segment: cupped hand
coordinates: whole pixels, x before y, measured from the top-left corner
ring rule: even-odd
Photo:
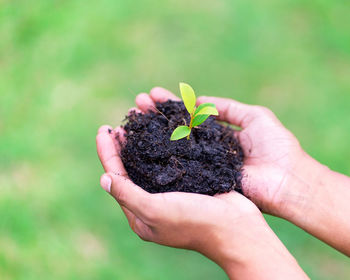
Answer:
[[[303,179],[298,178],[299,169],[303,167],[303,163],[306,156],[298,141],[290,131],[288,131],[270,110],[264,107],[244,104],[231,99],[202,96],[198,98],[198,104],[208,102],[215,103],[219,112],[218,119],[237,126],[242,129],[235,134],[239,139],[245,154],[245,158],[243,172],[243,193],[254,202],[263,212],[283,217],[287,216],[289,201],[293,201],[293,203],[304,203],[305,196],[301,195],[297,184],[291,183]],[[138,95],[136,102],[141,111],[146,111],[155,107],[155,102],[163,102],[169,99],[176,100],[180,100],[173,93],[161,88],[154,88],[149,95],[145,93]]]
[[[273,113],[267,108],[260,106],[244,104],[231,99],[208,97],[203,96],[198,99],[198,103],[210,102],[215,103],[219,112],[219,119],[242,128],[236,134],[242,146],[245,156],[243,171],[243,178],[242,185],[243,193],[249,198],[264,212],[278,216],[285,216],[286,207],[288,200],[298,200],[301,196],[298,195],[298,189],[290,189],[291,181],[296,181],[298,164],[302,164],[305,154],[298,141],[292,133],[286,129]]]
[[[143,240],[173,247],[190,249],[200,252],[217,263],[224,268],[233,260],[237,261],[249,253],[249,241],[246,246],[242,246],[242,240],[254,238],[256,231],[270,231],[258,208],[249,200],[237,192],[222,194],[213,197],[205,195],[178,192],[151,194],[136,185],[129,179],[120,157],[120,143],[116,139],[117,133],[123,141],[124,130],[119,127],[113,129],[108,126],[103,126],[98,130],[97,141],[98,155],[106,173],[101,178],[101,184],[104,189],[113,196],[120,205],[128,220],[131,229]],[[130,110],[147,110],[155,105],[144,95],[140,95],[137,99],[138,108],[133,108]]]
[[[113,129],[109,126],[102,126],[99,130],[96,138],[98,155],[106,173],[101,178],[101,186],[114,197],[121,207],[127,218],[131,228],[141,239],[168,246],[196,250],[211,259],[224,269],[231,279],[272,279],[283,275],[284,279],[303,279],[307,278],[294,259],[274,234],[265,221],[261,213],[254,203],[242,195],[234,191],[212,197],[206,195],[176,192],[150,194],[133,183],[129,178],[120,157],[121,144],[116,139],[116,135],[123,142],[124,130],[120,127]],[[142,112],[155,109],[155,102],[163,102],[170,99],[177,100],[179,99],[168,91],[161,88],[154,88],[150,94],[141,94],[136,97],[137,108],[130,109]],[[226,107],[224,100],[202,98],[202,102],[206,101],[215,102],[224,120],[229,118],[231,122],[244,127],[247,119],[241,123],[234,119]],[[249,151],[247,164],[254,166],[262,166],[263,159],[259,162],[255,157],[269,151],[260,149],[260,154],[256,152],[254,146],[251,147],[242,139],[245,152]],[[250,130],[250,133],[258,133],[259,124]],[[264,111],[262,114],[267,114],[272,119],[272,115]],[[243,134],[244,129],[240,134],[240,139]],[[278,125],[275,119],[275,124],[270,126]]]

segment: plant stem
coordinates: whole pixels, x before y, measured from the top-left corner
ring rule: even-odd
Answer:
[[[189,127],[191,131],[192,129],[193,115],[193,113],[191,113],[190,116],[190,122]],[[187,134],[187,140],[189,140],[191,132],[188,136]]]

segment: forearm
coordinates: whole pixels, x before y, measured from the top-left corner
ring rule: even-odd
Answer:
[[[251,280],[258,279],[283,279],[290,280],[309,279],[300,267],[294,258],[270,228],[262,217],[260,221],[252,223],[254,227],[239,236],[235,235],[229,239],[225,239],[223,245],[217,247],[218,251],[223,257],[218,263],[226,272],[230,279],[247,279]],[[233,248],[240,248],[238,249],[231,249]]]
[[[289,193],[290,197],[285,193],[285,207],[280,216],[288,220],[333,247],[347,255],[350,256],[350,178],[331,170],[327,167],[319,163],[307,155],[305,155],[305,161],[290,175],[295,179],[287,181],[292,182],[287,188],[291,190]]]

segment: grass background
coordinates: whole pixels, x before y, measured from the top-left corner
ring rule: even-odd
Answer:
[[[131,232],[120,210],[98,184],[102,171],[95,152],[95,135],[98,127],[104,123],[119,125],[136,94],[157,85],[166,87],[177,92],[178,81],[187,81],[201,94],[232,97],[244,102],[269,106],[290,130],[296,135],[307,152],[333,169],[349,175],[350,87],[350,6],[348,0],[339,1],[263,0],[259,1],[239,0],[198,1],[190,0],[159,1],[155,0],[128,1],[124,0],[72,1],[57,0],[13,1],[0,0],[0,279],[226,279],[224,273],[214,264],[194,252],[167,248],[143,242]],[[277,218],[267,217],[269,223],[312,279],[350,279],[349,259],[290,224]]]

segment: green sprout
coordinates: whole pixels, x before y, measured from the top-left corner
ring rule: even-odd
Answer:
[[[190,115],[190,122],[189,126],[185,125],[179,126],[174,130],[171,136],[170,140],[178,140],[186,137],[189,139],[192,128],[198,126],[204,122],[210,115],[218,116],[218,112],[215,106],[215,104],[211,103],[205,103],[201,104],[197,107],[195,106],[196,102],[196,97],[194,91],[191,86],[185,83],[179,83],[182,99],[186,108]]]

